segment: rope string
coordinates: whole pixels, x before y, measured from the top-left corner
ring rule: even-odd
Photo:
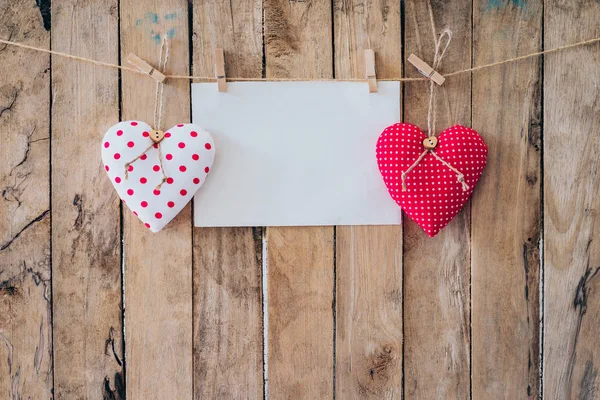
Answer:
[[[156,190],[160,190],[162,186],[167,180],[168,178],[165,173],[164,170],[162,158],[163,158],[162,155],[160,143],[158,143],[157,146],[158,152],[158,156],[160,167],[162,174],[162,178],[160,183],[156,186]]]
[[[439,69],[442,60],[447,50],[452,39],[452,31],[446,27],[442,32],[437,40],[435,40],[435,52],[431,75],[429,78]],[[427,121],[428,129],[428,136],[430,137],[435,136],[435,91],[436,83],[431,79],[430,80],[429,101]],[[442,51],[440,52],[441,45],[443,38],[446,38],[446,44]]]
[[[405,182],[407,176],[420,162],[428,153],[429,151],[428,149],[424,150],[421,154],[415,161],[406,171],[402,172],[402,191],[406,191],[407,190]]]
[[[456,71],[442,74],[446,78],[465,73],[476,72],[481,70],[538,56],[558,52],[576,47],[588,45],[600,42],[600,37],[596,37],[591,39],[557,47],[552,49],[536,52],[496,62]],[[40,52],[105,67],[146,75],[143,71],[125,66],[103,62],[62,52],[31,46],[24,44],[7,40],[0,39],[0,43],[7,45]],[[304,81],[308,79],[296,78],[229,78],[228,76],[227,81],[233,82],[256,81]],[[217,78],[208,76],[168,75],[164,75],[170,79],[177,79],[196,80],[210,82],[215,82]],[[396,78],[378,78],[379,81],[398,81],[402,82],[425,81],[430,79],[426,77],[419,77],[413,78],[400,77]],[[366,79],[309,79],[312,81],[349,81],[364,82]]]
[[[125,179],[128,179],[129,166],[131,165],[139,159],[151,149],[154,145],[155,144],[152,144],[140,154],[136,157],[130,161],[125,163]]]
[[[528,54],[496,62],[443,74],[445,78],[465,73],[474,72],[493,67],[523,60],[530,58],[600,42],[600,36],[591,39]],[[146,75],[143,71],[116,64],[108,63],[71,54],[32,46],[8,40],[0,39],[0,43],[10,46],[36,51],[96,65]],[[430,81],[430,95],[428,115],[428,137],[435,136],[434,82],[428,77],[420,77],[414,78],[400,77],[392,78],[377,79],[381,81],[397,81],[401,82]],[[405,178],[409,174],[429,152],[437,159],[457,174],[457,180],[461,183],[463,190],[468,190],[469,186],[465,183],[463,174],[444,160],[432,150],[426,149],[408,169],[402,173],[402,189],[406,191]],[[433,66],[434,71],[438,69],[451,40],[451,31],[445,29],[436,42],[436,49]],[[227,78],[228,81],[250,82],[255,81],[303,81],[307,79],[297,78]],[[198,80],[210,82],[217,81],[214,77],[186,75],[164,75],[169,79],[175,79]],[[160,98],[158,111],[155,104],[155,126],[159,129],[162,113],[162,99],[163,89],[161,85],[159,97],[159,86],[157,82],[156,98]],[[168,48],[165,44],[166,39],[162,40],[159,67],[164,70],[168,57]],[[314,81],[348,81],[364,82],[364,79],[310,79]],[[162,157],[159,145],[158,154],[163,176],[162,182],[157,186],[158,190],[167,179],[162,166]],[[126,180],[128,176],[128,167],[137,160],[150,149],[152,145],[136,158],[126,164]],[[448,42],[440,53],[440,43],[444,36],[448,36]],[[167,47],[163,63],[163,46]]]
[[[163,103],[164,82],[156,81],[155,101],[154,108],[154,126],[156,130],[160,130],[161,126]],[[167,39],[163,38],[161,42],[159,61],[158,68],[161,73],[165,70],[168,61],[169,51],[169,47],[167,43]]]
[[[164,82],[157,81],[156,84],[154,108],[154,129],[159,130],[162,128],[161,127],[163,108]],[[128,179],[129,166],[131,165],[139,159],[153,147],[157,148],[157,152],[162,178],[160,183],[156,186],[156,190],[160,190],[162,186],[168,179],[164,170],[160,143],[153,143],[139,155],[132,160],[125,163],[125,179]],[[160,50],[158,68],[159,72],[164,72],[168,61],[169,53],[169,48],[166,36],[162,41]]]
[[[406,180],[407,176],[425,157],[429,152],[444,165],[454,172],[457,176],[457,181],[461,184],[463,191],[469,190],[469,186],[464,179],[464,174],[458,170],[442,158],[432,149],[425,149],[407,170],[402,172],[401,176],[402,186],[402,191],[407,191]],[[428,80],[439,67],[452,39],[452,31],[446,27],[435,41],[435,50],[434,59],[432,67],[434,72],[430,73]],[[435,89],[437,84],[430,78],[429,101],[427,120],[428,130],[428,137],[435,137]],[[445,46],[442,48],[443,39],[447,40]]]
[[[458,170],[439,156],[435,151],[431,150],[430,149],[430,153],[443,164],[451,170],[456,173],[458,182],[461,183],[463,191],[467,191],[469,189],[469,185],[464,181],[464,174],[463,174]]]

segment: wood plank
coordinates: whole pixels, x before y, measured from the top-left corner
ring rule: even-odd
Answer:
[[[194,398],[199,399],[224,398],[263,398],[263,332],[262,309],[262,230],[258,228],[203,228],[195,229],[194,242]]]
[[[405,215],[404,236],[404,299],[405,393],[407,397],[424,398],[468,398],[470,393],[470,274],[469,257],[470,247],[469,224],[470,207],[468,202],[461,212],[433,239],[429,238],[418,225]],[[453,39],[443,60],[440,72],[469,68],[471,64],[471,1],[465,0],[453,2],[452,7],[444,7],[442,3],[412,0],[405,3],[405,55],[415,54],[431,65],[435,51],[435,42],[444,27],[449,27],[453,33]],[[442,87],[437,88],[436,104],[437,110],[436,134],[455,124],[470,126],[471,99],[470,76],[466,74],[447,79]],[[409,82],[405,87],[404,120],[426,129],[429,92],[429,82]],[[410,65],[406,66],[406,75],[410,77],[422,76]],[[433,10],[428,7],[433,3]]]
[[[194,368],[194,399],[230,398],[263,398],[263,326],[262,295],[262,228],[196,228],[194,232]],[[203,0],[194,2],[193,9],[194,18],[193,69],[195,75],[214,76],[213,54],[216,47],[224,48],[226,72],[227,77],[262,77],[262,2],[240,0],[225,2],[217,0]]]
[[[0,51],[0,123],[3,128],[0,134],[0,241],[0,398],[51,398],[53,387],[50,264],[49,143],[50,90],[49,55],[42,54],[2,45]],[[44,21],[49,26],[49,14],[44,9],[44,16],[28,1],[0,2],[0,38],[43,48],[49,48],[50,33],[44,27]]]
[[[188,399],[192,397],[192,235],[191,206],[187,205],[160,233],[153,234],[124,206],[124,213],[126,354],[127,398],[161,398]],[[166,34],[170,38],[169,62],[166,69],[167,74],[189,75],[188,3],[184,0],[153,1],[149,0],[123,0],[120,5],[121,11],[121,59],[131,52],[155,65],[159,59],[160,42]],[[137,119],[152,123],[155,93],[155,83],[150,77],[124,72],[122,80],[122,120]],[[190,82],[185,80],[169,80],[164,88],[164,105],[163,126],[167,129],[175,124],[190,122]]]
[[[120,215],[118,198],[102,166],[99,149],[102,138],[107,129],[118,121],[119,115],[118,71],[53,56],[52,62],[52,216],[54,311],[55,369],[55,398],[60,399],[87,398],[124,398],[122,308]],[[118,63],[118,2],[98,0],[82,2],[69,0],[52,5],[52,46],[55,50],[111,63]]]
[[[262,1],[258,0],[245,1],[241,0],[233,0],[229,2],[220,2],[216,0],[195,0],[193,8],[193,67],[194,75],[214,76],[214,49],[218,47],[224,48],[226,76],[232,78],[258,78],[262,77],[263,62]]]
[[[333,358],[334,246],[334,229],[330,227],[287,227],[283,228],[268,228],[266,232],[267,247],[268,277],[268,393],[271,398],[318,399],[333,397]],[[330,2],[290,2],[283,0],[265,0],[264,5],[264,19],[266,74],[267,78],[280,78],[287,77],[311,79],[332,77],[332,11]]]
[[[596,399],[600,397],[598,374],[600,367],[600,347],[597,340],[600,327],[600,226],[598,218],[600,185],[598,177],[598,161],[600,157],[600,137],[598,133],[600,119],[599,86],[600,48],[597,44],[548,55],[544,58],[544,258],[544,341],[543,368],[544,396],[548,398],[565,398]],[[600,3],[591,0],[573,3],[549,0],[544,2],[544,46],[548,49],[600,36]]]
[[[336,232],[336,398],[345,399],[355,398],[400,399],[402,392],[402,226],[339,226]],[[401,16],[399,3],[391,7],[384,1],[360,1],[355,3],[338,0],[334,2],[334,21],[335,77],[340,78],[365,78],[364,49],[371,48],[375,51],[377,74],[379,78],[401,77],[402,69]]]
[[[275,399],[284,398],[302,399],[327,398],[333,397],[333,315],[332,311],[333,289],[333,229],[289,227],[285,228],[267,228],[268,277],[268,396]]]
[[[364,226],[338,227],[336,246],[337,253],[336,350],[336,398],[344,398],[400,399],[402,393],[402,227],[390,226],[384,227]]]
[[[539,334],[540,330],[539,288],[540,268],[541,213],[541,85],[540,58],[534,58],[478,72],[473,75],[473,128],[479,132],[487,143],[489,151],[486,169],[472,200],[472,382],[473,398],[539,398],[540,362]],[[541,47],[542,1],[530,1],[526,3],[499,3],[493,7],[487,0],[477,0],[474,7],[474,66],[495,62],[538,51]]]
[[[332,78],[332,31],[331,27],[332,15],[331,4],[325,1],[305,2],[289,2],[282,0],[264,0],[264,29],[266,72],[267,78],[288,78],[303,79]]]

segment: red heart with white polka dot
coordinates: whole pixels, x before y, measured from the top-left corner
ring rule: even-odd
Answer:
[[[199,126],[192,124],[179,124],[167,130],[159,144],[155,144],[150,137],[152,130],[148,124],[138,121],[123,121],[110,128],[105,135],[102,144],[102,158],[104,167],[120,198],[141,221],[153,232],[158,232],[179,213],[203,184],[213,164],[215,149],[212,137]]]
[[[486,163],[488,150],[482,138],[473,129],[457,125],[447,129],[437,137],[438,143],[432,151],[428,151],[410,172],[406,172],[426,150],[423,143],[427,136],[417,127],[411,124],[397,123],[386,128],[378,139],[376,150],[379,169],[390,194],[396,202],[425,232],[428,236],[433,237],[455,217],[467,201],[480,178]],[[403,190],[402,173],[406,173],[405,184],[407,190]],[[464,178],[459,179],[462,174]]]

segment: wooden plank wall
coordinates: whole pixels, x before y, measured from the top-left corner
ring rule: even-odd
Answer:
[[[147,77],[2,45],[0,49],[0,219],[0,398],[113,399],[202,399],[499,398],[600,399],[600,345],[600,247],[598,239],[600,127],[600,49],[596,44],[449,78],[437,92],[437,133],[454,123],[474,127],[489,145],[488,165],[477,190],[460,214],[433,240],[408,218],[399,227],[346,227],[193,229],[190,204],[161,234],[150,234],[118,199],[104,173],[98,148],[104,131],[119,120],[152,120],[155,83]],[[499,1],[269,0],[74,1],[0,0],[0,38],[117,64],[132,51],[156,65],[162,36],[171,37],[168,73],[212,76],[214,47],[224,48],[227,76],[249,78],[363,78],[363,49],[375,49],[378,77],[420,76],[405,59],[412,52],[431,63],[438,34],[446,27],[453,29],[452,43],[442,62],[441,72],[464,69],[600,36],[600,4],[593,0],[568,3],[556,0]],[[164,128],[190,119],[190,84],[174,79],[165,88]],[[402,84],[402,119],[426,127],[429,86],[425,81]]]

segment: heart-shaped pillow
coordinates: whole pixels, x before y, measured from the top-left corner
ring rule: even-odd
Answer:
[[[378,166],[391,197],[425,232],[428,236],[433,237],[455,217],[469,198],[482,173],[486,163],[488,149],[480,135],[472,129],[458,125],[448,128],[437,137],[437,146],[434,139],[428,142],[429,147],[436,146],[426,153],[424,142],[427,137],[419,128],[411,124],[397,123],[386,128],[379,137],[376,149]],[[407,190],[403,190],[402,173],[406,173],[404,182]],[[424,154],[423,159],[417,161]]]
[[[192,124],[179,124],[164,132],[164,138],[156,145],[150,137],[153,128],[141,121],[124,121],[113,126],[105,134],[102,145],[102,158],[105,169],[121,199],[138,218],[153,232],[158,232],[179,213],[203,184],[213,164],[215,149],[212,137],[199,126]]]

